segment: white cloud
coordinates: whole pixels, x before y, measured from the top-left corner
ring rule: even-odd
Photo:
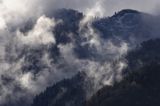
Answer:
[[[110,15],[119,10],[126,8],[131,8],[136,9],[147,12],[153,12],[155,7],[160,3],[158,0],[121,0],[57,0],[1,0],[0,3],[0,71],[0,76],[6,75],[4,76],[11,78],[12,83],[7,82],[6,86],[1,80],[0,85],[2,88],[0,98],[0,104],[7,102],[8,99],[7,96],[17,96],[10,99],[14,100],[23,97],[31,97],[36,94],[44,90],[48,86],[52,84],[65,78],[69,78],[76,74],[79,71],[85,71],[95,82],[95,89],[104,85],[109,85],[113,84],[114,80],[121,81],[121,74],[123,69],[127,65],[124,60],[123,57],[127,52],[129,48],[127,43],[120,41],[118,45],[114,44],[110,39],[105,41],[99,37],[98,33],[92,28],[90,24],[93,17],[101,17],[105,15]],[[23,72],[22,68],[25,63],[25,54],[19,59],[20,53],[18,52],[22,52],[22,47],[24,47],[24,44],[27,45],[33,49],[32,47],[42,45],[55,44],[56,40],[52,32],[54,28],[59,22],[56,22],[54,18],[50,18],[45,16],[46,14],[54,12],[52,11],[58,8],[69,8],[76,9],[85,13],[86,17],[81,21],[80,27],[81,29],[79,30],[80,36],[86,38],[85,42],[81,42],[81,46],[89,44],[90,48],[94,49],[94,52],[96,56],[91,59],[80,59],[75,55],[74,50],[74,42],[69,44],[63,45],[61,44],[57,46],[60,50],[61,57],[59,59],[57,64],[53,63],[53,59],[49,58],[48,49],[47,47],[42,54],[42,56],[38,61],[42,62],[42,64],[46,67],[39,71],[35,76],[32,72]],[[28,32],[24,33],[19,30],[23,24],[29,20],[36,21],[35,25]],[[20,91],[15,93],[14,90],[16,86],[20,86],[23,92]],[[87,28],[83,29],[83,28],[88,22]],[[11,60],[6,60],[9,58]]]
[[[52,43],[53,44],[57,43],[56,42],[54,37],[53,30],[56,24],[55,20],[52,18],[53,19],[48,18],[45,16],[41,16],[37,21],[37,22],[33,29],[26,34],[23,33],[19,31],[17,31],[17,35],[18,39],[20,39],[24,44],[35,45],[44,44],[44,45]]]
[[[1,22],[0,26],[0,30],[4,30],[6,28],[6,24],[3,18],[0,17],[0,24]]]

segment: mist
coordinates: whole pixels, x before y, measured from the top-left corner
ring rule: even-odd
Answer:
[[[124,57],[131,48],[129,43],[119,38],[114,39],[118,44],[112,41],[114,40],[112,39],[105,40],[99,37],[99,33],[90,25],[94,21],[93,17],[97,17],[101,18],[106,16],[110,16],[116,12],[122,9],[130,8],[149,13],[156,13],[158,9],[157,7],[160,3],[160,1],[156,0],[134,0],[124,0],[122,1],[114,0],[50,0],[11,0],[1,0],[0,3],[0,78],[1,76],[0,87],[2,88],[0,91],[0,105],[7,103],[16,104],[16,102],[23,98],[26,100],[26,104],[31,102],[34,96],[45,90],[49,86],[66,78],[71,78],[79,72],[84,71],[89,78],[93,79],[94,84],[93,86],[94,92],[106,85],[113,85],[115,81],[122,81],[122,71],[127,67],[127,63]],[[92,50],[95,57],[83,59],[80,59],[74,51],[76,43],[73,38],[70,43],[66,44],[58,44],[57,47],[60,53],[60,57],[58,58],[58,62],[54,62],[56,58],[51,58],[49,51],[51,47],[56,45],[56,40],[54,32],[56,25],[63,23],[63,21],[54,19],[54,17],[48,17],[48,14],[52,14],[52,12],[56,10],[63,8],[74,9],[84,13],[84,17],[79,24],[79,34],[85,41],[80,42],[81,47],[87,45],[90,50]],[[40,67],[39,71],[32,69],[27,69],[31,64],[29,60],[33,61],[32,59],[38,59]],[[29,22],[31,22],[31,28],[24,32],[20,30]],[[35,56],[34,53],[38,53]],[[141,6],[145,4],[145,6]]]

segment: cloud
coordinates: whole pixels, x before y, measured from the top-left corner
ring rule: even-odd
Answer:
[[[157,8],[160,4],[160,1],[158,0],[133,0],[135,1],[131,0],[121,0],[123,1],[115,0],[80,0],[82,1],[76,0],[47,0],[48,2],[45,1],[45,2],[41,0],[40,3],[43,3],[42,7],[46,8],[45,9],[45,11],[49,11],[46,9],[53,10],[51,9],[64,8],[70,8],[75,9],[80,11],[85,12],[89,9],[91,8],[98,3],[101,2],[101,4],[104,9],[104,11],[105,15],[110,16],[114,14],[114,12],[119,11],[122,9],[134,9],[145,12],[149,13],[153,13]],[[46,7],[48,6],[49,8]],[[97,13],[96,15],[98,15]],[[143,6],[144,5],[146,6]]]
[[[49,9],[52,10],[50,9],[61,8],[70,8],[78,10],[84,12],[88,9],[92,8],[97,2],[102,2],[102,7],[104,8],[105,12],[105,14],[110,16],[111,15],[116,11],[118,11],[122,9],[126,9],[131,8],[129,9],[134,9],[146,12],[152,13],[154,10],[155,12],[156,6],[157,8],[160,3],[160,1],[158,0],[133,0],[135,1],[131,0],[121,0],[123,1],[115,0],[80,0],[82,1],[76,0],[47,0],[48,2],[45,1],[45,2],[41,0],[42,3],[44,3],[44,5],[50,7]],[[48,8],[44,7],[46,10],[47,12],[47,9]],[[144,5],[146,6],[143,6]]]
[[[100,17],[107,16],[112,14],[116,11],[126,8],[130,8],[137,9],[141,11],[150,12],[154,11],[154,7],[160,3],[158,0],[125,0],[121,1],[115,0],[22,0],[1,0],[0,3],[0,58],[0,88],[1,86],[0,95],[0,104],[8,103],[13,102],[19,101],[21,98],[25,98],[26,102],[30,102],[33,97],[41,92],[47,87],[65,78],[69,78],[76,74],[80,71],[85,71],[89,78],[93,79],[94,83],[93,88],[96,90],[105,85],[112,85],[116,81],[120,81],[122,78],[121,74],[123,69],[127,66],[124,57],[129,49],[128,43],[122,40],[115,39],[119,44],[113,42],[112,39],[104,40],[99,35],[91,25],[92,21],[94,21],[94,17]],[[79,58],[74,50],[76,47],[76,42],[72,42],[68,44],[58,44],[57,47],[59,50],[60,55],[55,63],[56,56],[51,57],[50,47],[56,45],[56,41],[54,33],[55,27],[61,21],[58,21],[53,18],[47,17],[50,13],[59,8],[69,8],[78,10],[84,12],[85,16],[80,23],[79,35],[84,41],[80,42],[80,46],[84,47],[85,49],[89,49],[93,56],[83,59]],[[19,30],[24,27],[30,20],[33,27],[25,32]],[[38,67],[33,67],[33,65]]]
[[[114,12],[120,11],[121,9],[132,8],[130,9],[135,9],[141,11],[152,13],[158,10],[159,10],[158,7],[160,3],[158,0],[134,0],[125,0],[121,1],[117,0],[74,0],[36,0],[22,0],[24,1],[18,0],[11,0],[13,1],[7,0],[1,0],[0,7],[0,12],[1,10],[0,17],[0,22],[2,23],[0,26],[0,28],[5,27],[9,27],[9,29],[15,28],[15,26],[18,27],[21,25],[22,25],[29,20],[35,20],[40,17],[40,16],[49,14],[53,12],[55,10],[59,8],[69,8],[78,10],[88,15],[88,18],[94,15],[99,17],[104,15],[106,16],[110,16],[114,14]],[[144,5],[145,3],[145,6],[141,6]]]
[[[37,20],[36,24],[33,29],[25,34],[19,31],[17,31],[17,35],[18,39],[20,39],[22,43],[27,44],[35,45],[39,44],[37,45],[43,44],[45,45],[51,43],[55,44],[56,42],[54,36],[52,32],[56,24],[55,20],[53,19],[54,18],[50,19],[43,15],[44,16],[42,16]]]

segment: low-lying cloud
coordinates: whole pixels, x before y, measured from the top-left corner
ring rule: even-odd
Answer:
[[[147,12],[152,12],[157,4],[160,3],[158,0],[135,0],[137,1],[129,0],[125,0],[121,1],[115,0],[52,0],[11,0],[1,0],[0,3],[0,70],[0,105],[7,103],[17,106],[17,102],[23,98],[27,103],[31,102],[33,97],[43,91],[47,87],[65,78],[69,78],[81,71],[83,71],[87,74],[89,78],[93,79],[94,83],[93,88],[95,91],[105,85],[110,85],[114,84],[114,81],[120,81],[122,78],[122,71],[127,65],[124,57],[127,53],[130,48],[127,42],[122,40],[116,39],[116,43],[112,41],[112,39],[105,40],[100,37],[98,32],[93,28],[91,24],[94,19],[93,17],[101,17],[113,14],[116,11],[126,8],[131,8],[136,9]],[[84,12],[85,16],[81,21],[79,25],[79,34],[81,38],[86,39],[78,44],[83,47],[89,47],[86,49],[90,49],[93,55],[91,58],[81,59],[78,57],[74,50],[76,47],[76,42],[73,41],[67,44],[58,44],[57,47],[59,49],[60,55],[56,61],[57,56],[51,58],[50,48],[55,46],[57,42],[54,34],[55,26],[64,22],[47,16],[55,10],[61,8],[69,8],[78,10]],[[25,31],[20,30],[29,22],[31,22],[31,27]],[[145,3],[146,7],[140,6]]]
[[[55,20],[53,19],[48,18],[45,16],[41,16],[37,21],[35,26],[34,26],[33,30],[30,31],[26,33],[25,34],[19,31],[17,31],[17,38],[20,39],[23,44],[29,44],[34,45],[39,44],[37,45],[42,44],[44,44],[45,45],[51,43],[55,44],[56,42],[56,41],[52,32],[56,24]]]

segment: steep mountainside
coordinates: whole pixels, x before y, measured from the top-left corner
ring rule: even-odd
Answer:
[[[90,81],[86,79],[86,77],[85,73],[78,73],[77,75],[70,79],[65,79],[60,82],[56,84],[51,87],[48,87],[46,90],[36,97],[35,98],[33,103],[32,106],[83,106],[85,105],[84,102],[87,96],[87,88],[89,91],[89,84],[90,86],[91,82],[88,82]]]
[[[128,41],[131,41],[136,39],[134,38],[138,38],[137,41],[142,41],[151,37],[151,35],[153,36],[152,32],[153,26],[156,24],[153,24],[155,17],[152,16],[148,14],[139,12],[135,10],[125,9],[127,10],[123,10],[117,13],[111,17],[104,18],[96,21],[96,22],[93,23],[93,26],[97,29],[99,30],[102,35],[102,37],[106,38],[115,37],[119,37]],[[151,20],[152,20],[152,22],[148,21]]]
[[[160,46],[160,39],[156,39],[158,40],[150,40],[146,42],[142,43],[142,47],[140,49],[133,51],[130,53],[129,54],[129,62],[133,64],[129,64],[131,65],[135,65],[139,67],[133,68],[131,68],[129,73],[128,73],[124,79],[124,80],[119,83],[117,83],[113,86],[110,87],[108,86],[105,87],[99,91],[87,102],[87,106],[118,106],[116,105],[123,106],[151,106],[151,105],[155,106],[159,106],[160,104],[159,97],[160,99],[160,87],[159,83],[160,79],[160,64],[159,56],[160,52],[159,49],[156,48]]]
[[[113,87],[109,86],[103,88],[90,99],[92,100],[87,101],[87,106],[113,106],[122,105],[141,106],[145,106],[153,104],[158,104],[159,91],[159,87],[158,82],[160,79],[158,78],[159,72],[159,54],[160,52],[158,48],[160,40],[159,39],[155,40],[148,40],[154,36],[158,36],[158,33],[153,33],[154,29],[153,28],[154,22],[149,22],[150,19],[156,19],[151,15],[143,13],[133,10],[123,10],[110,17],[101,19],[97,19],[92,23],[92,27],[98,32],[100,37],[105,40],[119,38],[120,40],[128,42],[129,46],[136,48],[125,57],[128,61],[128,66],[126,70],[124,70],[124,75],[126,75],[125,79],[121,82],[114,85]],[[32,106],[84,106],[85,101],[87,93],[86,89],[90,88],[91,83],[84,75],[83,77],[79,74],[70,79],[63,80],[46,89],[44,92],[39,95],[37,95],[33,102]],[[83,40],[83,36],[80,36],[79,30],[79,23],[83,16],[82,14],[77,12],[73,10],[62,10],[57,12],[56,19],[61,19],[65,22],[56,26],[55,34],[58,43],[49,49],[51,54],[55,60],[55,64],[57,62],[60,56],[59,51],[58,44],[67,44],[73,41],[75,45],[74,52],[80,59],[88,59],[93,60],[98,57],[97,55],[89,45],[82,45]],[[140,45],[139,45],[142,41],[146,41]]]

